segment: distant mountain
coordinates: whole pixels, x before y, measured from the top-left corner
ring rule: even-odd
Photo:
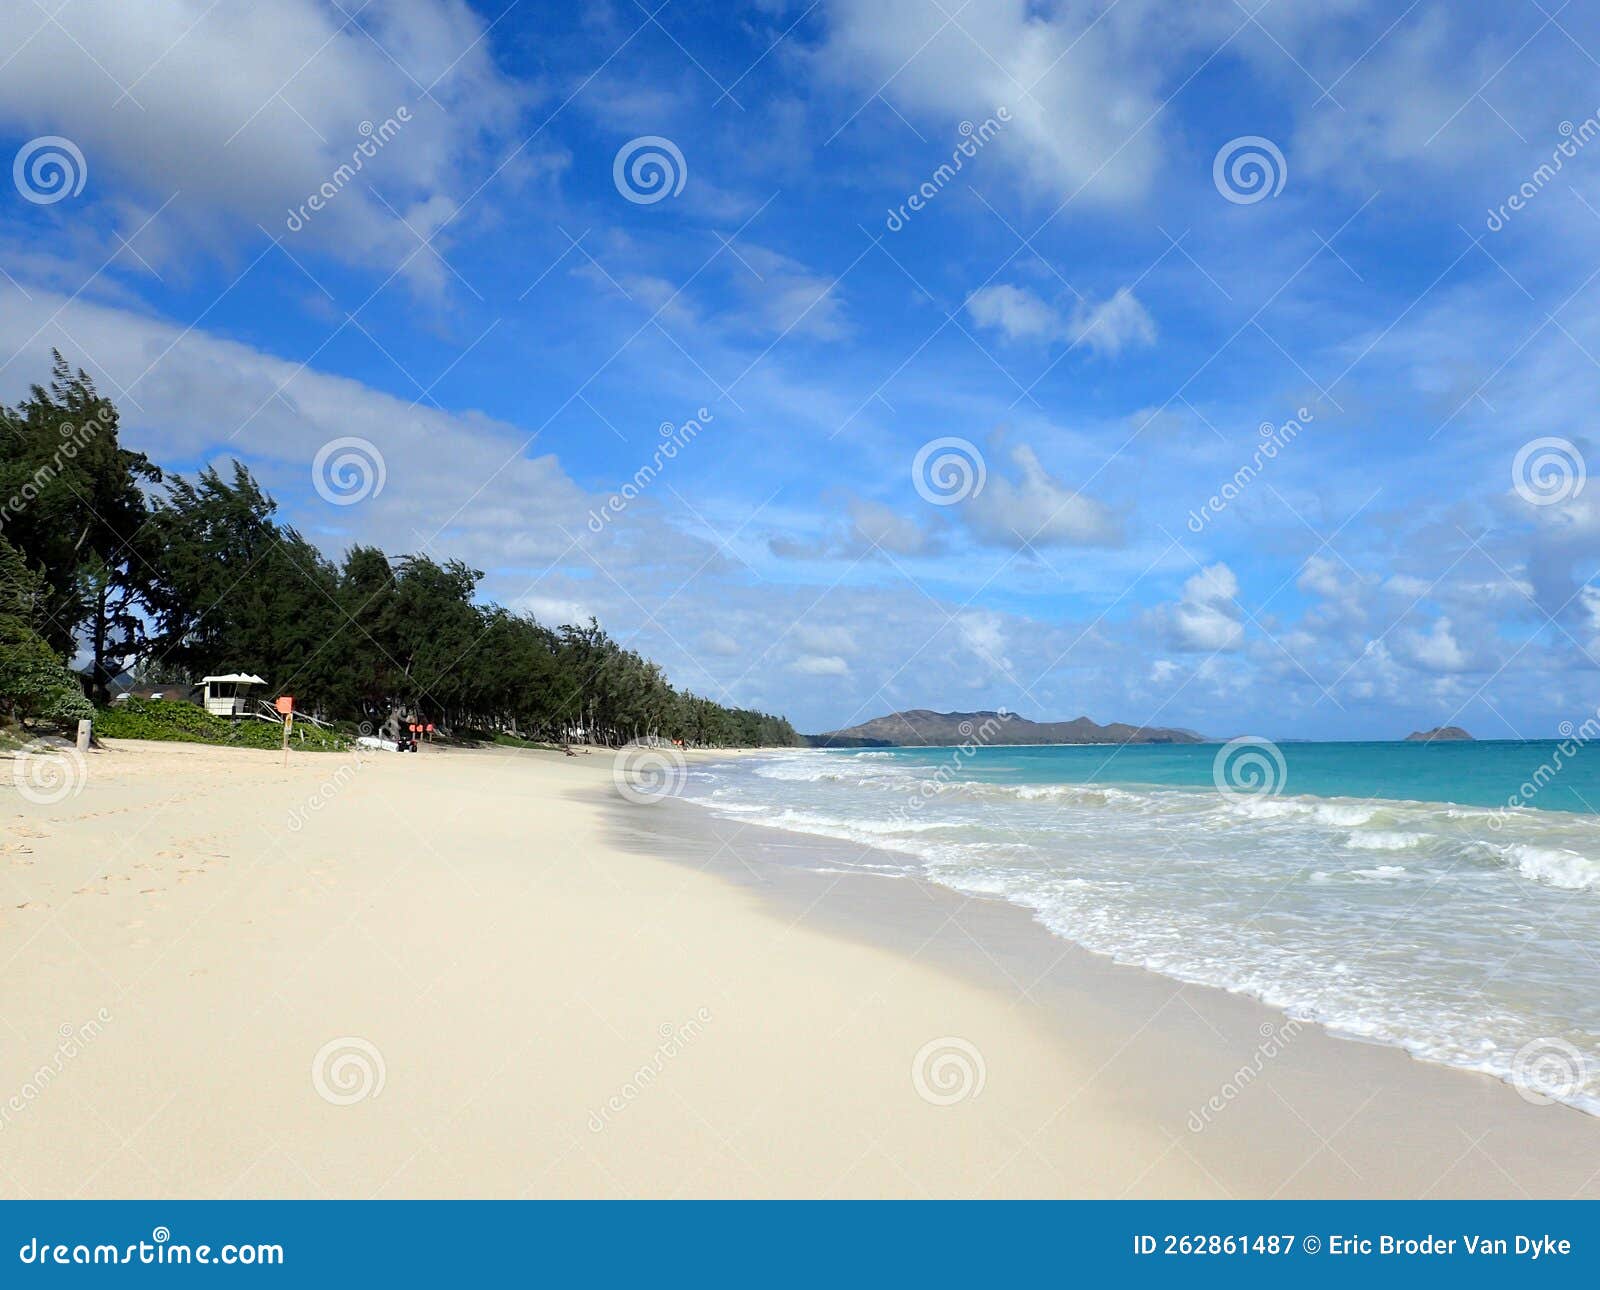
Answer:
[[[1127,743],[1186,744],[1207,742],[1202,736],[1190,730],[1135,726],[1123,723],[1098,724],[1086,716],[1069,721],[1034,722],[1010,713],[990,711],[940,713],[922,708],[889,714],[848,728],[808,737],[812,745],[820,747],[907,746],[950,746],[973,742],[983,744],[1118,744]]]
[[[1413,732],[1406,737],[1406,742],[1465,741],[1473,741],[1473,736],[1459,726],[1443,726],[1424,731]]]

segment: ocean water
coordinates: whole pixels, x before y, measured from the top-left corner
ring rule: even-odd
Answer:
[[[1248,994],[1347,1036],[1401,1047],[1420,1058],[1494,1074],[1532,1098],[1560,1101],[1600,1114],[1600,751],[1542,742],[1378,743],[794,751],[696,769],[686,794],[704,807],[756,826],[807,832],[861,845],[835,850],[828,863],[890,877],[916,875],[965,893],[1007,900],[1027,909],[1052,933],[1102,954],[1182,980]]]

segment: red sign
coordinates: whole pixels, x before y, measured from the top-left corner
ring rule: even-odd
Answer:
[[[435,728],[434,723],[426,723],[426,732],[430,734],[434,732]]]
[[[275,705],[277,712],[284,715],[288,715],[293,712],[294,704],[293,696],[285,695],[277,697]]]

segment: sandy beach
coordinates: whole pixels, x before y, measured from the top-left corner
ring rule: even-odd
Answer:
[[[0,810],[7,1041],[0,1056],[0,1189],[7,1197],[1372,1196],[1596,1196],[1600,1122],[1563,1106],[1534,1106],[1491,1078],[1416,1063],[1397,1050],[1337,1040],[1249,1001],[1116,966],[1051,938],[1019,910],[922,885],[804,871],[782,862],[788,834],[711,826],[691,804],[629,805],[613,790],[610,757],[427,748],[417,756],[266,753],[120,741],[90,755],[72,794],[50,805],[10,794]]]

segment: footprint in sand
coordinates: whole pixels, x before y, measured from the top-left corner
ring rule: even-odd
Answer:
[[[49,906],[40,902],[26,901],[16,906],[17,909],[27,911],[40,910],[47,909]]]

